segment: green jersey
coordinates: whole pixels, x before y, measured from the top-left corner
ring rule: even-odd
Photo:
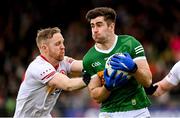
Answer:
[[[110,56],[116,53],[121,53],[125,52],[129,53],[134,60],[139,59],[146,58],[145,55],[143,47],[134,37],[127,35],[118,35],[120,36],[116,36],[116,39],[114,45],[108,50],[101,50],[99,49],[95,46],[90,49],[86,54],[83,59],[83,66],[86,71],[93,76],[97,75],[99,78],[103,79],[103,74],[102,74],[104,70],[106,61]],[[127,111],[139,109],[147,107],[151,104],[144,90],[143,86],[138,83],[134,77],[131,77],[131,79],[129,79],[128,83],[123,86],[122,86],[111,91],[111,93],[109,97],[103,102],[102,102],[100,111],[103,112],[112,112]]]

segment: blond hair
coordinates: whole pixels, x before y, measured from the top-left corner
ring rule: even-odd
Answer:
[[[42,41],[46,41],[48,39],[52,38],[55,33],[60,33],[61,31],[58,27],[54,27],[52,28],[47,28],[38,30],[36,39],[36,43],[39,49],[40,47],[40,45]]]

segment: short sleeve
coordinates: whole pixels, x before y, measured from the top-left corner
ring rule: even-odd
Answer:
[[[58,69],[63,70],[63,69],[68,73],[72,72],[71,71],[72,62],[73,64],[76,60],[70,57],[66,56],[65,56],[63,61],[60,62],[60,68]]]
[[[39,81],[44,84],[48,82],[48,81],[52,79],[56,72],[55,68],[51,65],[47,63],[43,63],[45,64],[34,64],[30,65],[30,66],[27,71],[27,73],[30,73],[30,78],[32,78]]]
[[[177,86],[180,81],[180,62],[179,62],[177,63],[176,63],[170,71],[168,75],[167,76],[167,81],[172,84],[176,86],[176,84]]]
[[[94,59],[90,59],[92,58],[88,55],[90,54],[88,53],[84,56],[83,61],[83,69],[92,76],[95,74],[96,74],[93,70],[92,66],[91,65],[92,62],[90,62]]]
[[[133,37],[131,37],[132,39],[132,54],[131,54],[135,60],[136,57],[136,59],[140,57],[145,57],[145,53],[144,49],[142,45],[138,40]]]

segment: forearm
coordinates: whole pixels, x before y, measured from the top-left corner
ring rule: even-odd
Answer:
[[[139,83],[145,87],[149,87],[151,85],[152,81],[152,75],[149,69],[145,69],[141,70],[143,69],[138,69],[134,75],[133,73],[133,75],[138,82]]]
[[[82,79],[82,78],[71,79],[69,78],[65,75],[60,73],[56,73],[52,79],[48,82],[48,85],[56,88],[62,89],[68,91],[76,90],[80,89],[84,87],[86,87],[86,85]]]
[[[78,90],[83,88],[87,86],[86,85],[83,81],[82,78],[73,78],[69,79],[68,83],[66,85],[66,90],[69,91]]]
[[[97,102],[100,103],[107,99],[109,97],[110,93],[110,91],[109,91],[103,86],[95,88],[91,90],[90,89],[90,94],[93,99]]]

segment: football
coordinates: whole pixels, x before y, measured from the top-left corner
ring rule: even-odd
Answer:
[[[112,70],[110,63],[111,59],[114,55],[125,56],[123,53],[116,53],[112,55],[107,59],[105,66],[105,67],[107,70],[108,75],[111,75],[112,71],[113,73],[113,68]],[[124,75],[127,75],[128,79],[132,76],[128,74],[129,73],[121,70],[117,70],[116,76],[122,72]]]

